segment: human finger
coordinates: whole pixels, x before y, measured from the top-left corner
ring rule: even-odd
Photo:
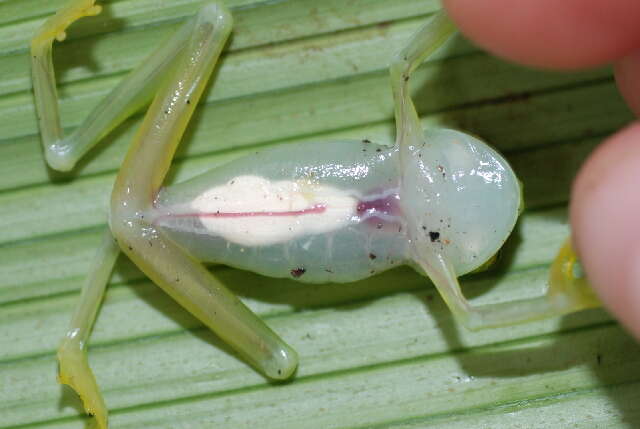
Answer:
[[[638,215],[640,208],[640,122],[636,122],[609,138],[598,147],[582,168],[574,184],[570,212],[574,243],[590,282],[604,303],[635,336],[640,340],[640,228]]]
[[[615,74],[618,87],[621,93],[627,102],[627,103],[637,116],[640,116],[640,46],[639,49],[628,55],[615,64]]]
[[[444,0],[445,7],[464,34],[486,49],[502,57],[527,65],[547,68],[576,69],[611,62],[626,55],[640,46],[640,1],[636,0],[479,0]]]

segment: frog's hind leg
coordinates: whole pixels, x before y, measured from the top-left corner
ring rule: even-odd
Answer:
[[[414,246],[414,260],[433,282],[446,304],[460,323],[473,330],[506,326],[557,316],[581,310],[600,306],[600,302],[588,286],[585,279],[574,272],[575,257],[568,244],[565,245],[553,263],[549,280],[549,287],[546,294],[538,297],[478,306],[471,305],[463,295],[453,266],[443,255],[420,243]]]
[[[294,351],[207,270],[178,244],[169,239],[154,223],[154,214],[159,214],[154,202],[168,170],[177,146],[231,30],[231,15],[221,4],[213,3],[203,7],[196,18],[184,49],[176,59],[171,71],[150,107],[141,127],[126,156],[115,184],[112,196],[110,226],[121,248],[143,272],[175,300],[195,316],[263,373],[272,378],[281,379],[288,378],[297,367],[297,357]]]
[[[81,17],[99,14],[101,8],[92,0],[74,0],[46,21],[38,30],[31,42],[31,54],[32,78],[36,111],[46,160],[50,167],[62,171],[70,171],[78,160],[107,134],[125,119],[150,102],[166,71],[185,44],[190,30],[188,25],[183,26],[168,42],[162,44],[153,54],[127,75],[113,91],[103,99],[87,117],[80,126],[67,136],[63,135],[60,118],[58,101],[52,57],[52,47],[54,39],[61,41],[66,38],[66,28]]]
[[[59,373],[58,378],[60,383],[69,385],[76,391],[82,400],[86,411],[95,417],[98,428],[107,429],[107,412],[104,402],[97,385],[95,377],[89,366],[87,358],[87,347],[88,339],[114,265],[120,250],[112,237],[111,233],[108,229],[104,236],[103,241],[93,260],[90,271],[81,290],[80,300],[76,307],[66,334],[58,350]]]

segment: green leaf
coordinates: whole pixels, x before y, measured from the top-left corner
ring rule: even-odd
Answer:
[[[520,326],[470,333],[458,327],[429,282],[406,267],[355,284],[311,286],[263,277],[223,267],[214,267],[221,279],[300,352],[298,375],[289,383],[271,384],[251,369],[122,257],[119,261],[91,339],[89,357],[111,413],[111,427],[262,427],[448,427],[635,427],[640,425],[640,348],[604,311],[598,310]],[[0,278],[0,427],[79,428],[87,423],[75,394],[56,384],[54,352],[69,319],[81,283],[106,221],[106,206],[113,178],[141,117],[133,117],[111,135],[69,176],[48,171],[42,158],[30,87],[28,42],[36,27],[67,0],[0,0]],[[392,103],[386,68],[389,59],[438,3],[424,0],[295,0],[228,0],[237,25],[219,70],[194,118],[178,154],[170,180],[180,180],[267,145],[348,137],[390,141],[393,136]],[[543,293],[549,263],[568,232],[565,207],[572,177],[593,146],[632,118],[617,93],[609,69],[569,74],[536,71],[504,63],[457,37],[415,73],[414,96],[425,125],[454,127],[477,134],[505,153],[524,185],[526,210],[499,263],[487,272],[462,279],[465,292],[477,302],[507,301]],[[72,128],[133,67],[200,5],[200,1],[113,0],[103,3],[103,14],[74,23],[67,40],[54,48],[64,127]]]

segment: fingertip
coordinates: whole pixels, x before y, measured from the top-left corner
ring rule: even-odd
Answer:
[[[463,33],[484,48],[495,54],[526,65],[548,68],[573,69],[598,65],[618,59],[640,46],[640,3],[636,0],[518,0],[443,0],[444,5]]]
[[[640,211],[640,193],[637,188],[640,181],[640,123],[636,122],[608,139],[596,150],[582,168],[574,184],[570,209],[570,215],[575,247],[581,259],[590,282],[604,303],[635,336],[640,340],[640,230],[638,218]]]
[[[629,106],[636,115],[640,117],[640,48],[622,59],[615,64],[615,75],[618,88]]]

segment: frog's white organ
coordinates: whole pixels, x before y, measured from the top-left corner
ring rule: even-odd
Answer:
[[[188,215],[198,217],[203,226],[210,232],[221,237],[230,242],[246,246],[263,246],[287,242],[302,236],[322,234],[337,230],[348,224],[356,214],[358,200],[344,191],[330,186],[285,180],[273,181],[254,175],[241,175],[223,185],[212,187],[196,197],[191,204],[192,213],[176,215],[181,216]]]

